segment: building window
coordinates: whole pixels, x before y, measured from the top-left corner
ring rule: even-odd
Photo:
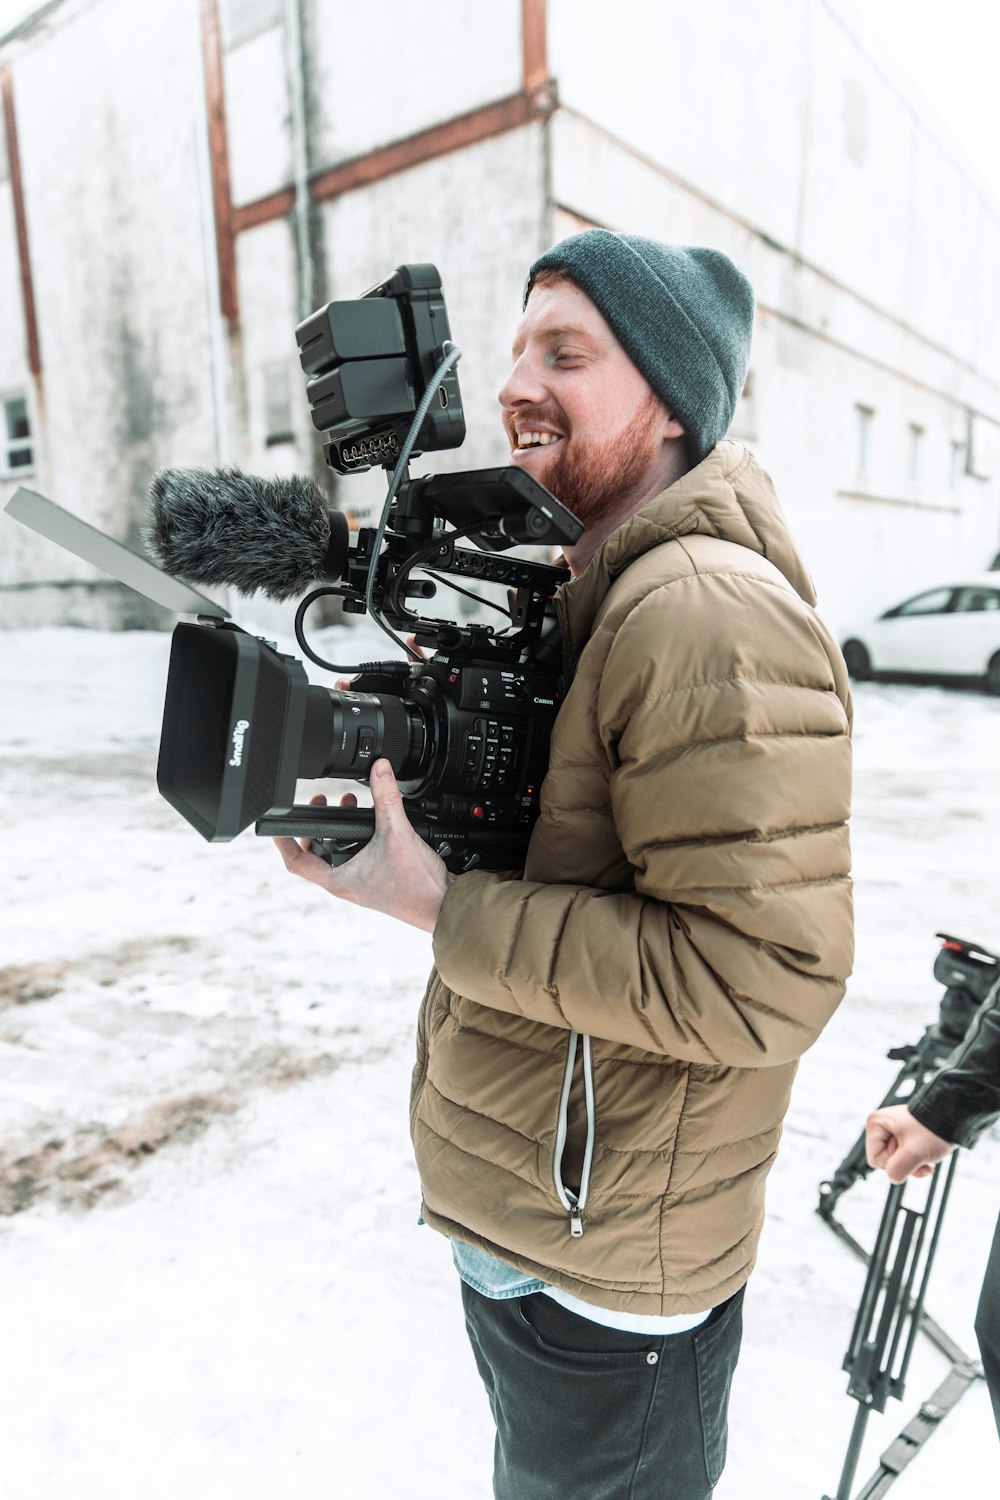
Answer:
[[[978,440],[984,429],[985,418],[969,409],[966,410],[966,434],[964,474],[974,479],[987,480],[992,477],[992,444]]]
[[[17,476],[30,472],[34,466],[34,453],[31,437],[31,429],[25,396],[15,395],[3,398],[3,434],[2,465],[4,474]]]
[[[924,430],[921,426],[911,423],[909,427],[909,450],[908,477],[911,482],[919,481],[920,475],[921,453],[924,434]]]
[[[857,417],[857,464],[859,477],[868,477],[870,466],[872,434],[874,415],[874,409],[859,403],[856,407]]]

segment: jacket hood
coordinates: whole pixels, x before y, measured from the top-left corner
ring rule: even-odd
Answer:
[[[817,601],[812,581],[790,533],[772,481],[748,448],[727,440],[716,445],[703,461],[658,495],[606,539],[579,577],[570,581],[561,591],[573,619],[575,636],[582,626],[585,634],[612,581],[643,553],[665,542],[694,534],[708,535],[746,547],[771,562],[806,603],[813,607]]]

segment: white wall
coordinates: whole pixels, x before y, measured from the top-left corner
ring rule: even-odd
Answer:
[[[43,373],[41,399],[34,402],[39,461],[27,482],[121,539],[135,540],[148,478],[156,466],[169,461],[179,438],[205,453],[212,449],[212,400],[194,106],[202,91],[196,0],[172,0],[170,7],[136,7],[127,0],[105,0],[99,5],[68,7],[17,56],[13,76],[28,236]],[[1,567],[4,580],[94,578],[94,571],[5,521]],[[20,289],[18,263],[9,225],[12,209],[9,191],[1,191],[0,285],[5,308]],[[4,383],[30,387],[21,318],[15,317],[2,354]],[[6,499],[16,482],[0,480],[0,498]]]
[[[372,6],[338,4],[335,0],[319,0],[311,39],[320,112],[318,155],[332,164],[366,152],[519,91],[521,80],[520,0],[456,0],[437,8],[414,4],[412,0],[380,0]]]
[[[502,462],[506,453],[495,411],[527,264],[555,236],[592,221],[669,239],[718,245],[747,269],[759,297],[751,397],[742,403],[734,429],[771,468],[833,624],[951,569],[982,568],[1000,542],[1000,210],[947,142],[940,142],[878,49],[861,45],[849,0],[705,0],[697,7],[619,0],[612,24],[598,0],[549,0],[549,54],[562,105],[553,119],[468,147],[313,207],[313,267],[317,296],[354,297],[405,260],[434,260],[443,274],[469,425],[466,446],[416,465],[450,469]],[[237,236],[240,325],[227,332],[212,311],[215,272],[208,211],[199,0],[140,7],[125,0],[70,0],[0,62],[12,67],[43,366],[36,486],[122,537],[133,537],[147,481],[158,464],[234,460],[264,473],[319,466],[294,339],[302,259],[294,217],[280,218]],[[374,15],[315,0],[304,45],[313,111],[305,142],[314,172],[518,90],[522,63],[519,0],[452,4],[439,25],[404,0],[383,0]],[[259,32],[224,53],[233,202],[243,205],[291,187],[296,153],[281,5]],[[10,184],[0,180],[0,393],[28,388]],[[4,521],[0,584],[89,575],[89,571]],[[286,371],[292,438],[269,445],[265,393]],[[339,483],[339,503],[360,510],[382,495],[381,474]],[[950,481],[952,443],[965,440],[971,411],[977,474]],[[857,404],[875,409],[870,471],[857,473]],[[909,478],[910,424],[924,428],[921,478]]]
[[[227,331],[212,310],[214,266],[207,196],[199,0],[141,8],[124,0],[69,0],[12,59],[42,357],[45,410],[35,412],[39,464],[25,480],[116,536],[133,540],[148,479],[157,465],[234,460],[263,473],[316,469],[318,459],[293,332],[299,317],[297,226],[288,216],[237,236],[239,328]],[[453,327],[466,357],[460,372],[470,431],[466,446],[432,464],[455,468],[503,460],[494,397],[518,312],[525,269],[544,242],[544,155],[539,127],[525,127],[324,203],[316,213],[327,252],[315,278],[333,296],[356,296],[405,260],[436,260],[442,271]],[[325,167],[519,90],[521,70],[520,3],[454,4],[440,26],[402,0],[380,4],[378,16],[317,0],[305,44],[316,114],[308,126],[310,163]],[[290,186],[296,155],[284,25],[273,22],[223,53],[232,199],[238,207]],[[0,363],[0,391],[29,389],[11,192],[0,181],[0,314],[5,314]],[[0,583],[97,578],[96,573],[21,528],[4,522]],[[265,388],[285,365],[293,441],[269,445]],[[104,614],[95,598],[42,591],[34,607],[77,619]],[[380,499],[386,482],[380,473],[342,485],[341,504],[363,508]],[[24,594],[0,596],[0,616],[7,624],[34,617]],[[223,39],[233,35],[229,11],[222,5]],[[16,484],[0,481],[1,500]]]
[[[952,143],[937,140],[911,91],[868,38],[848,0],[770,0],[753,6],[710,0],[691,8],[628,0],[617,5],[612,33],[596,0],[551,0],[550,52],[563,108],[552,124],[552,195],[561,212],[554,234],[591,221],[677,242],[711,244],[729,253],[749,274],[758,298],[751,399],[742,404],[733,429],[770,467],[817,583],[823,610],[834,626],[948,572],[983,569],[1000,545],[1000,211]],[[965,442],[971,414],[978,476],[951,481],[952,442]],[[858,404],[873,408],[871,459],[865,474],[858,470]],[[911,425],[924,429],[919,478],[910,478]]]

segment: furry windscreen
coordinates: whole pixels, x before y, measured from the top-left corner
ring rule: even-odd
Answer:
[[[149,521],[144,538],[150,555],[169,573],[200,584],[228,585],[246,596],[259,591],[278,601],[293,599],[324,576],[330,532],[329,502],[311,476],[260,478],[229,467],[220,469],[168,468],[156,472],[149,489]]]

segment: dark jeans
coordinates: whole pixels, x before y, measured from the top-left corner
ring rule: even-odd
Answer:
[[[468,1333],[497,1425],[493,1489],[496,1500],[709,1500],[725,1462],[729,1390],[742,1338],[742,1289],[715,1310],[707,1322],[691,1332],[659,1337],[615,1331],[573,1314],[542,1293],[497,1302],[462,1285]]]
[[[975,1328],[999,1434],[1000,1430],[1000,1217],[997,1226],[985,1274],[976,1316]]]

